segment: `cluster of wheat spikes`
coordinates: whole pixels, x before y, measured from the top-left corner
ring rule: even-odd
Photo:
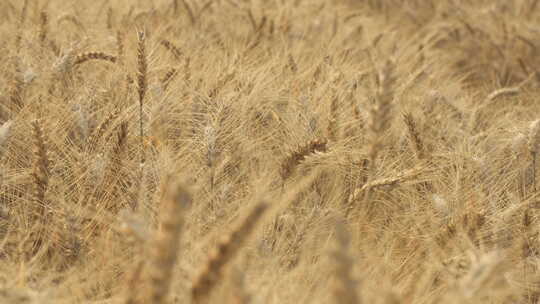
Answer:
[[[0,254],[0,304],[75,303],[125,304],[168,303],[275,303],[540,303],[540,205],[538,173],[540,146],[539,1],[367,0],[334,0],[258,1],[254,0],[50,1],[0,1]]]

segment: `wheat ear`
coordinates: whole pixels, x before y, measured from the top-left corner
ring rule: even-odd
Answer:
[[[239,226],[220,242],[216,250],[210,256],[205,266],[193,284],[191,292],[194,303],[206,303],[210,297],[212,291],[222,276],[223,269],[230,260],[235,256],[246,240],[254,231],[255,226],[268,208],[268,204],[263,202],[258,204],[242,222]]]
[[[339,128],[338,124],[339,118],[339,98],[338,93],[339,92],[335,91],[331,103],[330,108],[330,112],[328,124],[328,132],[329,140],[331,141],[335,141],[339,139]]]
[[[228,281],[230,285],[229,304],[250,304],[252,297],[245,289],[245,276],[243,272],[239,269],[234,266],[230,271]]]
[[[296,150],[286,157],[281,166],[281,176],[283,181],[290,177],[294,172],[297,166],[309,155],[318,152],[327,152],[327,144],[326,140],[314,140],[309,142],[305,145],[300,147]]]
[[[76,26],[79,30],[83,31],[87,31],[86,30],[84,26],[79,20],[78,18],[71,14],[67,13],[66,13],[56,20],[56,22],[59,26],[62,22],[67,21],[71,23]]]
[[[183,5],[186,10],[188,14],[188,16],[192,25],[195,25],[196,23],[196,18],[192,8],[190,6],[186,1],[187,0],[181,0]]]
[[[377,81],[378,85],[375,98],[375,101],[371,109],[370,116],[369,128],[371,132],[371,139],[369,151],[369,169],[370,174],[375,167],[375,161],[381,149],[383,133],[390,128],[392,104],[394,97],[394,88],[396,80],[395,71],[395,66],[392,61],[388,60],[378,74]]]
[[[20,51],[22,38],[23,30],[26,19],[27,18],[28,6],[29,1],[28,0],[24,0],[21,12],[20,18],[18,23],[19,27],[15,38],[15,47],[17,52]]]
[[[190,84],[191,80],[191,61],[190,57],[186,57],[183,67],[184,78],[183,79],[186,84]]]
[[[87,53],[78,54],[75,58],[73,65],[76,66],[90,60],[99,60],[108,61],[114,63],[117,61],[117,57],[110,55],[107,54],[103,52],[85,52]]]
[[[407,128],[409,138],[417,158],[417,159],[421,160],[425,158],[424,145],[414,119],[411,113],[405,113],[403,116],[404,121]]]
[[[368,155],[369,162],[367,164],[367,176],[368,180],[373,178],[376,166],[376,161],[383,145],[382,139],[385,132],[390,128],[391,120],[392,105],[394,97],[394,92],[396,80],[395,64],[392,60],[387,60],[382,69],[378,73],[376,78],[377,84],[377,90],[375,96],[375,100],[370,112],[369,129],[371,134]],[[371,193],[369,188],[365,191],[364,200],[369,202]]]
[[[124,42],[124,33],[121,31],[117,31],[116,35],[117,51],[117,61],[119,65],[123,65],[124,49],[125,49]]]
[[[160,42],[165,48],[171,52],[175,58],[178,61],[182,59],[183,54],[181,50],[170,41],[166,39],[162,39]]]
[[[540,144],[540,118],[531,123],[530,128],[528,142],[528,149],[532,159],[532,164],[533,188],[536,192],[536,163],[538,151]]]
[[[139,286],[140,282],[141,275],[145,264],[143,259],[137,262],[135,267],[132,271],[128,279],[127,283],[126,298],[123,304],[139,304],[138,294],[136,291]]]
[[[164,91],[168,88],[169,85],[172,81],[177,75],[177,69],[175,68],[170,68],[161,80],[161,84]]]
[[[39,121],[37,120],[32,121],[33,145],[33,150],[34,158],[32,175],[33,181],[33,199],[34,205],[32,209],[34,212],[31,217],[35,222],[39,223],[39,230],[36,236],[32,239],[33,245],[33,253],[37,252],[43,243],[45,232],[44,230],[47,224],[48,207],[45,201],[45,197],[49,182],[49,159],[47,146],[48,146],[43,130]]]
[[[122,122],[119,126],[117,131],[115,144],[112,149],[112,153],[110,162],[106,170],[106,176],[108,177],[103,179],[104,183],[106,182],[105,187],[112,187],[111,193],[111,197],[117,197],[120,191],[125,193],[126,189],[125,185],[123,183],[124,179],[123,178],[124,176],[122,170],[123,159],[125,155],[127,147],[128,131],[128,122]],[[114,214],[118,214],[118,204],[110,204],[107,208]]]
[[[167,189],[161,207],[161,231],[158,231],[153,243],[152,250],[152,256],[150,261],[149,276],[149,293],[148,297],[149,303],[157,304],[164,303],[169,291],[174,266],[176,263],[180,240],[181,229],[183,220],[183,208],[189,205],[191,201],[191,196],[188,190],[184,186],[177,184]]]
[[[33,152],[34,156],[33,171],[32,175],[34,183],[33,199],[36,205],[39,206],[39,214],[44,216],[46,209],[45,211],[44,205],[45,193],[47,189],[49,180],[49,160],[47,146],[47,142],[44,136],[42,127],[38,120],[34,120],[32,123],[32,130],[34,142],[33,143]]]
[[[110,30],[114,27],[113,22],[114,24],[114,19],[113,12],[114,14],[112,7],[109,7],[107,11],[106,18],[106,26],[108,30]]]
[[[378,188],[386,186],[390,186],[404,182],[415,178],[422,174],[426,172],[425,164],[421,164],[411,169],[405,170],[393,176],[386,178],[382,178],[373,180],[364,184],[361,188],[356,190],[353,195],[351,199],[354,199],[358,195],[363,192],[367,192]]]
[[[147,67],[146,49],[145,42],[146,38],[145,36],[145,32],[139,30],[138,35],[138,50],[137,54],[138,70],[137,80],[139,101],[139,115],[140,147],[141,151],[140,162],[142,165],[145,161],[144,142],[143,117],[143,111],[144,99],[147,89],[147,73],[148,65]]]
[[[3,151],[4,145],[4,144],[9,136],[11,127],[13,123],[11,120],[9,120],[0,125],[0,156],[2,155],[1,152]]]
[[[48,30],[48,15],[44,10],[40,15],[40,21],[39,36],[39,40],[42,45],[44,45],[47,38]]]
[[[107,131],[120,114],[120,112],[118,109],[113,111],[105,118],[88,138],[87,143],[88,152],[92,152],[100,145],[98,145],[103,138]]]
[[[14,105],[18,111],[19,110],[23,107],[23,104],[24,82],[19,78],[21,77],[15,77],[11,82],[11,83],[8,90],[8,100],[10,104],[10,107]]]
[[[351,272],[354,265],[354,259],[351,258],[348,253],[349,250],[350,236],[343,222],[338,222],[336,225],[336,246],[330,253],[330,257],[335,261],[334,273],[334,277],[332,289],[332,293],[335,303],[352,304],[360,304],[361,302],[357,292],[357,283],[353,278]]]

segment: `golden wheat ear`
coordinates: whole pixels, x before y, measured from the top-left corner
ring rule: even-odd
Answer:
[[[358,282],[353,277],[352,272],[354,265],[354,259],[349,255],[350,241],[350,236],[345,223],[342,221],[335,223],[336,228],[335,235],[336,245],[329,253],[330,257],[334,262],[332,287],[332,295],[334,299],[334,303],[351,304],[357,304],[362,303],[357,291],[358,287]]]
[[[143,113],[144,99],[146,94],[147,88],[147,74],[148,66],[146,50],[146,36],[145,32],[141,31],[138,34],[138,38],[137,59],[138,67],[137,82],[139,102],[139,123],[140,147],[141,151],[140,162],[142,165],[145,161],[144,142],[143,117]]]
[[[210,256],[206,264],[194,282],[191,291],[193,302],[199,304],[208,302],[212,292],[222,277],[224,267],[231,261],[241,248],[245,241],[254,231],[255,226],[268,208],[268,203],[263,202],[256,205],[235,230],[228,235],[221,241],[216,249]]]
[[[33,152],[34,156],[33,171],[32,175],[34,183],[34,188],[33,197],[34,201],[37,206],[43,206],[46,191],[48,186],[49,178],[49,167],[48,144],[43,131],[41,124],[39,120],[34,120],[32,123],[32,131],[34,140],[33,145]],[[44,208],[40,213],[45,212]]]
[[[84,53],[76,55],[73,65],[76,66],[91,60],[98,60],[107,61],[112,63],[116,63],[117,59],[117,57],[110,55],[107,54],[103,52],[86,52],[88,53]]]
[[[46,201],[46,193],[49,185],[50,169],[50,164],[48,152],[48,143],[46,138],[40,121],[36,119],[32,122],[33,146],[33,154],[34,156],[32,174],[33,184],[33,190],[32,197],[34,205],[30,208],[33,212],[31,219],[39,226],[39,230],[36,236],[33,240],[33,251],[37,252],[45,241],[46,232],[45,230],[48,225],[47,221],[50,217],[50,207]]]
[[[47,12],[43,11],[40,15],[40,19],[39,38],[39,42],[43,45],[47,39],[48,31],[48,20],[49,20]]]
[[[327,152],[327,140],[314,140],[309,142],[305,145],[301,146],[297,149],[288,155],[282,163],[281,168],[281,176],[283,180],[288,179],[294,172],[296,168],[300,163],[306,159],[306,157],[317,152]]]
[[[10,120],[9,120],[5,122],[0,126],[0,151],[1,153],[4,144],[7,140],[9,136],[10,132],[13,122]]]
[[[408,136],[414,151],[418,160],[421,160],[425,158],[425,150],[424,145],[419,132],[414,118],[411,113],[404,113],[403,118],[408,132]]]
[[[395,64],[392,60],[387,60],[382,68],[377,75],[377,87],[374,98],[375,99],[370,111],[369,127],[371,135],[370,139],[369,156],[369,166],[371,172],[375,167],[375,162],[383,144],[382,139],[383,135],[390,127],[392,119],[391,115],[396,84],[396,77]]]
[[[531,123],[529,129],[528,148],[531,158],[531,162],[533,182],[533,190],[536,191],[536,167],[538,151],[540,144],[540,118]]]
[[[174,56],[177,61],[179,61],[181,60],[183,56],[183,52],[176,46],[170,41],[166,39],[162,39],[160,42],[166,49],[170,51],[170,53]]]
[[[151,249],[152,251],[148,272],[148,278],[149,290],[148,297],[149,303],[157,304],[166,303],[166,298],[168,294],[172,279],[173,268],[177,260],[180,243],[180,238],[185,208],[191,204],[191,195],[185,186],[179,184],[174,185],[170,185],[166,192],[162,201],[161,212],[161,229],[156,232]]]

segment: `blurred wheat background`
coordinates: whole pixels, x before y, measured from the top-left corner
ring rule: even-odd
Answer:
[[[0,9],[0,303],[254,303],[538,303],[540,298],[540,200],[537,168],[540,145],[540,8],[537,0],[335,0],[157,0],[149,1],[3,0]]]

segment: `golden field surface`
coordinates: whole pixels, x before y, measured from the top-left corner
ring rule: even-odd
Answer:
[[[540,183],[536,180],[540,139],[540,6],[537,0],[290,0],[221,0],[87,1],[67,0],[33,1],[6,0],[0,4],[0,303],[235,303],[239,304],[342,303],[538,303],[540,299]]]

